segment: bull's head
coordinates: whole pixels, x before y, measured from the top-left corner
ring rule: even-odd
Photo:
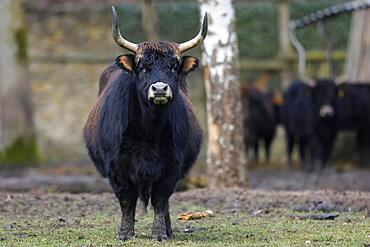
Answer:
[[[179,77],[186,75],[198,67],[198,59],[190,56],[181,56],[182,53],[199,45],[207,35],[207,13],[204,17],[202,27],[197,36],[186,42],[180,44],[172,42],[144,42],[137,44],[130,42],[121,36],[117,14],[114,7],[112,7],[113,17],[112,29],[115,42],[121,47],[126,49],[134,53],[134,55],[123,55],[118,58],[118,63],[122,68],[136,76],[136,84],[138,92],[142,99],[148,100],[157,105],[164,105],[171,101],[177,95],[179,88]]]
[[[317,80],[316,85],[314,89],[314,94],[313,96],[320,118],[325,119],[330,119],[334,117],[335,117],[335,111],[334,107],[336,95],[336,86],[333,80]]]

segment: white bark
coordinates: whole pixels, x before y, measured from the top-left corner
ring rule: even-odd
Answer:
[[[236,34],[234,28],[235,16],[234,9],[230,0],[211,0],[207,1],[201,1],[200,9],[202,18],[207,11],[209,15],[208,35],[203,44],[203,63],[213,66],[209,68],[210,76],[224,79],[224,88],[228,88],[230,82],[236,80],[236,75],[230,74],[225,75],[224,72],[228,69],[234,69],[232,68],[228,68],[227,64],[233,64],[237,62],[238,51]]]
[[[26,134],[33,128],[32,117],[32,111],[29,94],[30,88],[29,81],[27,77],[27,68],[25,62],[20,61],[18,44],[16,40],[16,34],[23,26],[23,22],[20,7],[20,1],[16,0],[1,0],[0,3],[0,87],[0,151],[5,147],[13,142],[16,138]]]
[[[238,52],[237,39],[235,31],[235,12],[231,0],[199,0],[201,13],[201,19],[207,11],[209,15],[208,34],[203,44],[203,62],[205,70],[205,81],[207,97],[207,110],[208,132],[209,139],[208,143],[207,162],[209,174],[209,184],[211,187],[220,186],[236,186],[245,184],[245,172],[246,164],[243,139],[242,112],[239,88],[240,88],[238,68]]]

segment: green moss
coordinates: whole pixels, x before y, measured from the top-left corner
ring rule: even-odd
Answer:
[[[39,164],[41,160],[41,155],[37,143],[36,139],[33,135],[32,137],[20,137],[16,138],[14,142],[3,149],[0,153],[0,164],[11,165],[19,165],[21,166],[26,165],[30,165]]]
[[[14,36],[15,34],[15,40],[17,44],[17,58],[20,63],[24,63],[24,64],[28,62],[28,55],[27,51],[28,49],[27,36],[27,32],[26,28],[22,27],[15,30]]]

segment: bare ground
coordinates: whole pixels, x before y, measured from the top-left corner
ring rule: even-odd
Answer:
[[[340,172],[333,170],[329,170],[313,173],[304,172],[296,170],[273,170],[260,169],[250,171],[248,175],[248,189],[277,190],[287,190],[291,191],[308,190],[363,191],[370,192],[370,170],[366,169]],[[83,173],[52,173],[50,172],[44,173],[32,171],[19,174],[14,174],[0,175],[0,191],[17,192],[37,190],[60,192],[70,192],[74,193],[91,192],[95,193],[110,192],[111,189],[107,181],[99,177],[94,170]],[[179,186],[179,190],[183,190],[187,188],[183,184]],[[190,189],[198,186],[196,185],[191,185]]]
[[[369,215],[370,201],[370,192],[354,192],[348,191],[342,192],[328,191],[277,191],[255,190],[245,190],[238,188],[231,189],[200,189],[175,193],[171,199],[171,204],[185,205],[188,202],[203,208],[209,208],[226,214],[230,213],[247,212],[252,214],[257,213],[269,213],[271,210],[277,212],[281,209],[290,209],[294,211],[316,211],[329,212],[334,211],[339,212],[364,211]],[[25,193],[6,193],[0,192],[0,215],[4,217],[28,215],[59,216],[66,214],[90,214],[100,211],[115,213],[119,212],[118,204],[113,194],[109,193],[97,194],[92,194],[84,193],[80,194],[58,193],[39,193],[35,192]]]

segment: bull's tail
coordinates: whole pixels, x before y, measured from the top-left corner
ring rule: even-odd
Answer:
[[[147,206],[148,206],[152,188],[151,184],[147,184],[143,183],[145,184],[140,184],[138,188],[138,192],[139,198],[142,202],[143,206],[143,211],[146,215],[147,210]]]

